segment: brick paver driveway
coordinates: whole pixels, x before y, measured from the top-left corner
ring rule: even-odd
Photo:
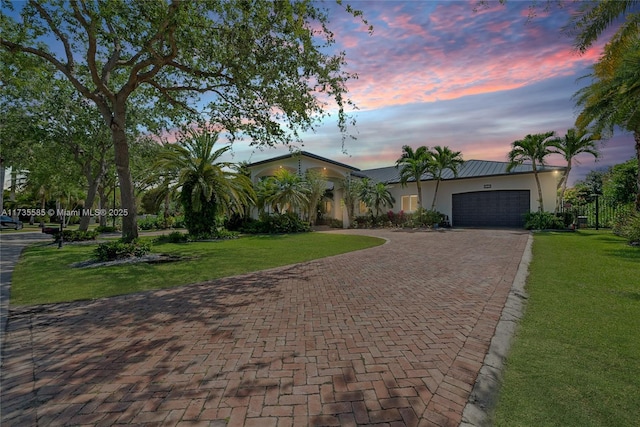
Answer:
[[[388,243],[372,249],[203,284],[94,301],[13,309],[10,314],[2,375],[2,425],[98,425],[125,424],[270,426],[371,425],[457,425],[493,334],[528,238],[526,233],[512,230],[449,230],[445,232],[367,232],[389,239]]]

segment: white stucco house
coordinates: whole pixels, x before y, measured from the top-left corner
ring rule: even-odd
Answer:
[[[451,225],[455,227],[520,227],[524,226],[523,213],[537,211],[539,207],[537,187],[531,165],[523,164],[507,172],[508,162],[468,160],[459,168],[457,177],[450,171],[446,171],[439,186],[435,209],[449,217]],[[387,182],[396,202],[391,210],[397,213],[401,211],[409,213],[417,209],[417,186],[411,180],[404,186],[400,185],[399,172],[395,166],[364,170],[304,151],[301,151],[250,164],[251,178],[254,183],[266,177],[274,175],[277,169],[285,168],[292,172],[302,175],[309,169],[317,170],[325,176],[333,193],[333,199],[327,202],[325,208],[327,217],[342,220],[345,227],[348,227],[348,216],[342,202],[342,192],[339,181],[348,176],[355,178],[368,177],[377,182]],[[553,212],[555,205],[556,187],[564,167],[546,165],[538,168],[538,175],[541,183],[545,210]],[[430,174],[424,174],[421,181],[423,205],[429,209],[434,195],[436,182]],[[365,214],[364,208],[360,206],[360,213],[356,207],[356,215]]]

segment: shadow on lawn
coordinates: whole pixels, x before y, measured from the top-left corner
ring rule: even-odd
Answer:
[[[248,363],[245,354],[229,354],[239,339],[247,339],[254,327],[259,328],[265,325],[242,325],[242,309],[248,306],[260,311],[259,301],[279,299],[281,295],[277,285],[284,280],[309,280],[309,273],[301,264],[201,284],[82,302],[16,308],[11,310],[3,353],[1,413],[3,425],[83,424],[100,415],[102,423],[132,423],[140,411],[156,412],[165,401],[175,398],[188,399],[219,398],[224,396],[224,389],[200,388],[202,384],[237,370],[236,364]]]

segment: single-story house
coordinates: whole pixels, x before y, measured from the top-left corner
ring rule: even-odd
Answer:
[[[438,191],[435,209],[448,216],[452,227],[520,227],[524,225],[523,214],[539,209],[537,186],[531,164],[519,165],[507,173],[508,162],[469,160],[459,167],[457,177],[449,170],[444,172]],[[309,169],[320,171],[328,181],[333,197],[325,205],[325,216],[343,221],[344,226],[348,227],[348,216],[342,202],[342,191],[338,183],[347,176],[357,178],[369,177],[374,181],[387,183],[396,202],[391,210],[397,213],[401,211],[409,213],[417,209],[417,187],[414,181],[410,181],[403,187],[400,182],[399,171],[395,166],[364,170],[304,151],[301,151],[253,163],[248,166],[253,183],[272,175],[281,167],[302,176]],[[538,165],[538,174],[542,188],[544,209],[552,212],[555,207],[557,183],[565,167]],[[430,209],[435,190],[436,182],[430,174],[424,174],[421,181],[423,206]],[[356,208],[356,215],[364,215],[367,209],[362,205]]]

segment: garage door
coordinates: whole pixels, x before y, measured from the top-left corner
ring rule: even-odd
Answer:
[[[497,191],[487,191],[452,194],[452,225],[459,227],[524,227],[524,214],[530,211],[530,190],[499,190]]]

